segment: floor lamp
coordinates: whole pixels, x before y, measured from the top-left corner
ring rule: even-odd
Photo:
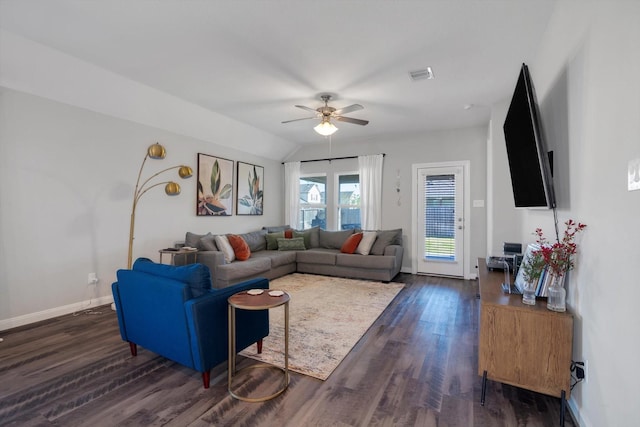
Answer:
[[[178,169],[179,176],[183,179],[190,178],[193,173],[191,167],[183,165],[174,166],[162,170],[152,175],[141,184],[140,181],[144,166],[148,158],[159,160],[164,159],[166,155],[166,151],[164,147],[158,143],[149,146],[140,168],[136,184],[133,200],[130,223],[129,243],[127,268],[132,269],[132,257],[135,222],[135,216],[136,208],[140,199],[145,193],[153,188],[161,185],[165,185],[165,193],[170,196],[174,196],[180,194],[181,189],[178,183],[171,181],[166,181],[155,183],[149,182],[159,175],[167,171],[174,169]]]

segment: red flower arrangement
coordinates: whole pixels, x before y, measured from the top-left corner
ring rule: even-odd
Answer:
[[[562,240],[552,244],[550,244],[544,236],[542,229],[538,228],[534,231],[537,238],[537,243],[540,244],[541,249],[535,252],[541,255],[553,274],[559,277],[568,271],[574,269],[574,263],[572,257],[577,252],[577,245],[574,241],[576,234],[582,231],[586,228],[586,224],[577,223],[570,219],[565,222],[566,228]]]

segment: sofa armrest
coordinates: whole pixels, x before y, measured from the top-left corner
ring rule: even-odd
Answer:
[[[238,292],[251,289],[269,289],[269,280],[262,278],[247,281],[219,290],[211,290],[209,294],[196,299],[185,302],[185,312],[191,336],[191,349],[196,370],[204,371],[209,370],[222,361],[227,360],[228,354],[228,298]],[[238,310],[236,318],[236,338],[238,351],[250,345],[269,334],[268,310],[252,311]]]
[[[384,254],[386,256],[394,256],[395,258],[395,265],[396,269],[400,269],[402,265],[403,253],[403,246],[399,245],[389,245],[385,247]]]
[[[225,264],[224,254],[219,251],[198,251],[196,258],[196,262],[206,266],[209,270],[211,278],[211,286],[213,289],[217,274],[217,266]],[[182,266],[193,263],[193,256],[190,254],[177,254],[174,258],[174,264],[178,266]]]
[[[213,279],[217,266],[226,264],[223,252],[217,251],[199,251],[197,255],[197,262],[204,265],[208,267]]]

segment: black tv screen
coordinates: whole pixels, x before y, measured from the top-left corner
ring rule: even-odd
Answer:
[[[523,63],[513,96],[503,126],[515,205],[520,208],[555,208],[555,199],[552,178],[550,161],[539,119],[539,111],[534,89],[527,65]]]

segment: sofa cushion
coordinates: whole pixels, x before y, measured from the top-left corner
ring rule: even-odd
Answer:
[[[374,255],[383,255],[385,247],[393,244],[397,244],[402,245],[402,229],[395,229],[393,230],[381,230],[377,232],[377,237],[371,249],[370,253]]]
[[[296,251],[265,250],[260,252],[252,253],[251,258],[267,258],[271,260],[271,269],[276,268],[285,265],[291,264],[295,264],[296,260]]]
[[[361,233],[357,233],[350,235],[342,246],[340,250],[342,253],[353,254],[361,241],[363,237],[363,233],[359,232]]]
[[[230,263],[235,260],[235,253],[232,246],[230,244],[226,235],[216,235],[215,238],[216,244],[220,251],[224,254],[225,262]]]
[[[229,281],[259,275],[271,269],[271,261],[267,258],[253,258],[253,257],[243,262],[235,262],[218,266],[216,270],[216,280]]]
[[[284,225],[280,226],[272,226],[262,227],[264,228],[262,229],[267,231],[267,233],[282,232],[292,228],[288,225]]]
[[[391,256],[365,256],[358,254],[347,254],[341,253],[336,255],[336,265],[338,266],[359,268],[372,269],[392,269],[394,266],[395,258]]]
[[[208,233],[204,235],[188,232],[187,231],[185,238],[185,246],[197,248],[199,250],[204,250],[206,249],[202,246],[201,239],[206,236],[212,236],[212,234]]]
[[[245,261],[250,258],[251,253],[250,249],[248,245],[241,236],[233,234],[227,235],[229,243],[233,249],[236,259],[240,261]]]
[[[280,238],[284,238],[284,230],[279,232],[267,233],[265,237],[266,239],[266,249],[269,250],[277,250],[278,248],[278,243],[277,239]]]
[[[239,234],[240,238],[241,236],[250,248],[251,252],[255,252],[259,251],[266,250],[266,240],[265,235],[267,234],[266,230],[258,230],[260,231],[248,232],[250,233]]]
[[[193,297],[198,297],[206,293],[211,287],[211,278],[209,268],[201,264],[196,263],[183,266],[177,266],[155,263],[149,259],[145,258],[138,258],[135,262],[132,269],[141,272],[178,281],[184,283],[189,286]]]
[[[316,264],[331,265],[335,265],[337,251],[328,249],[319,248],[305,251],[300,251],[296,252],[297,256],[297,262],[300,263]]]
[[[354,252],[363,255],[367,255],[369,254],[378,234],[374,231],[364,231],[362,239]]]
[[[218,248],[215,242],[215,237],[213,234],[209,233],[209,234],[202,237],[199,242],[202,247],[202,249],[198,248],[199,250],[210,251],[218,251]]]
[[[353,234],[354,230],[352,229],[340,231],[327,231],[320,229],[319,232],[319,247],[323,248],[332,249],[340,249],[349,236]]]
[[[305,250],[304,238],[300,237],[294,238],[277,238],[278,250],[280,251],[301,250]]]

